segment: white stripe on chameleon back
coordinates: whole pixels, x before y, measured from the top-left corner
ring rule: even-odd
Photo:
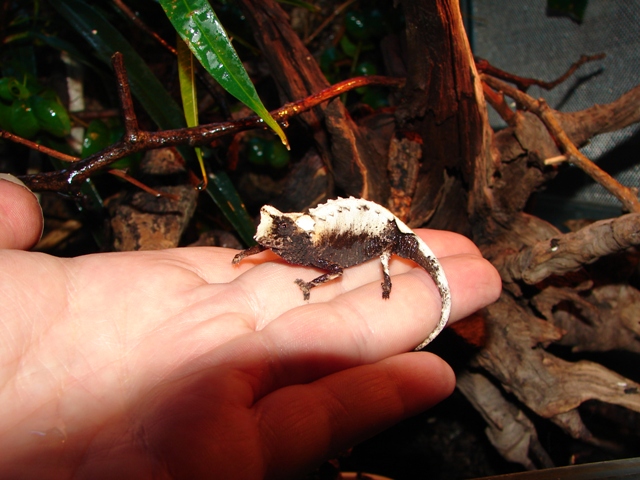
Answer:
[[[366,200],[350,197],[329,200],[324,204],[309,210],[309,215],[317,222],[315,233],[319,234],[323,231],[332,231],[338,234],[349,233],[356,235],[364,233],[373,236],[380,235],[387,226],[388,222],[397,218],[389,210],[375,203]]]

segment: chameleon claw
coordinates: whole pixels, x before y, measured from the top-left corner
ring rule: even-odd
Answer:
[[[310,289],[311,287],[309,283],[305,282],[301,279],[296,279],[295,282],[303,292],[303,298],[305,301],[310,300]]]

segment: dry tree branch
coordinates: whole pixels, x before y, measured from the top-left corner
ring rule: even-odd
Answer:
[[[6,131],[0,129],[0,137],[26,146],[41,153],[45,154],[62,161],[72,163],[81,161],[79,157],[66,154],[23,138]],[[172,197],[172,194],[167,194],[147,186],[130,176],[124,171],[115,169],[111,169],[107,172],[122,179],[157,197],[162,196],[167,196]],[[137,128],[137,122],[135,126]]]
[[[531,86],[535,85],[547,90],[551,90],[568,79],[582,65],[589,62],[605,58],[606,54],[602,53],[593,55],[581,55],[580,59],[572,64],[566,72],[555,80],[548,82],[532,78],[521,77],[510,73],[493,66],[485,59],[477,57],[475,59],[476,66],[479,72],[487,74],[507,81],[516,85],[520,90],[525,91]]]
[[[529,470],[536,470],[536,464],[545,468],[550,468],[554,466],[553,462],[539,440],[535,426],[523,411],[512,402],[508,400],[496,385],[483,374],[467,370],[457,375],[456,386],[471,403],[476,411],[480,413],[487,425],[485,432],[489,440],[492,444],[504,458],[511,462],[519,463]]]
[[[121,106],[124,124],[124,140],[133,143],[140,141],[138,135],[140,132],[136,114],[133,105],[133,101],[124,63],[123,55],[119,54],[115,54],[112,59],[113,64],[117,79],[118,95],[120,99]]]
[[[340,5],[326,18],[323,21],[312,33],[303,40],[303,44],[307,45],[329,25],[339,15],[351,5],[356,0],[348,0]]]
[[[195,127],[153,132],[140,130],[137,122],[123,60],[121,53],[115,53],[112,59],[117,78],[119,97],[124,118],[125,134],[120,141],[99,152],[72,164],[68,169],[19,177],[32,191],[56,191],[65,192],[77,190],[82,182],[98,171],[104,169],[117,160],[140,151],[184,145],[193,146],[207,145],[217,138],[247,130],[264,127],[262,119],[257,116],[250,116],[239,120],[201,125]],[[286,124],[290,119],[324,102],[332,99],[352,89],[370,85],[378,85],[392,87],[401,87],[404,83],[404,79],[379,76],[368,76],[348,79],[303,99],[289,103],[270,113],[280,124]]]
[[[114,5],[119,9],[141,30],[153,38],[168,51],[177,56],[177,52],[175,48],[167,43],[163,38],[149,27],[146,23],[141,20],[139,16],[134,13],[122,0],[113,0]]]
[[[637,192],[621,184],[581,153],[562,128],[553,111],[543,99],[536,100],[505,82],[485,74],[481,77],[483,82],[514,99],[521,105],[539,117],[543,122],[548,130],[570,162],[578,167],[599,183],[620,200],[626,209],[631,212],[640,212],[640,202],[637,197]]]
[[[76,162],[80,160],[78,157],[72,156],[55,150],[28,140],[4,130],[0,130],[0,137],[26,146],[32,149],[45,154],[62,161],[67,162]]]
[[[572,112],[555,112],[565,131],[573,140],[576,145],[582,145],[594,136],[602,133],[616,131],[640,121],[640,85],[637,85],[613,101],[607,104],[596,104],[583,110]]]
[[[516,114],[507,104],[504,97],[504,94],[491,88],[486,82],[482,82],[483,92],[484,96],[487,101],[496,111],[500,116],[509,126],[514,127],[516,124]]]
[[[174,194],[161,191],[148,186],[129,175],[125,170],[117,169],[111,169],[107,171],[110,174],[120,178],[128,182],[142,190],[147,193],[152,195],[156,197],[162,197],[177,201],[180,198]]]
[[[488,322],[487,345],[474,359],[474,366],[482,367],[503,385],[531,410],[542,417],[551,419],[568,433],[591,443],[598,443],[586,430],[580,430],[582,425],[576,408],[587,400],[597,400],[640,412],[640,385],[596,363],[584,360],[570,362],[556,357],[539,346],[561,339],[563,332],[546,321],[542,320],[523,308],[507,294],[503,293],[498,301],[486,308]]]
[[[538,283],[551,275],[562,275],[569,272],[574,271],[584,265],[592,263],[601,257],[624,250],[635,245],[640,245],[640,213],[631,213],[617,218],[598,221],[581,229],[576,232],[568,233],[559,237],[539,242],[522,250],[516,254],[505,257],[498,267],[504,279],[521,280],[531,285]]]
[[[64,162],[78,162],[80,158],[63,153],[23,138],[6,131],[0,129],[0,138],[4,138],[23,145]],[[172,196],[147,186],[130,176],[125,172],[121,170],[112,169],[107,172],[122,179],[155,196]]]
[[[177,56],[177,50],[149,26],[121,0],[113,0],[113,4],[139,29],[153,39],[167,51],[174,56]],[[195,73],[197,77],[216,100],[219,106],[226,115],[229,115],[228,106],[224,98],[225,93],[221,86],[207,73],[201,68],[197,68]]]

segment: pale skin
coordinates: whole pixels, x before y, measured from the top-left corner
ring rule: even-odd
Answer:
[[[335,454],[401,420],[428,409],[449,395],[456,383],[450,367],[434,354],[409,351],[432,331],[440,315],[439,293],[426,271],[396,257],[391,262],[394,290],[389,301],[380,297],[381,274],[379,260],[347,269],[342,278],[317,288],[309,303],[302,300],[295,278],[314,278],[318,270],[288,265],[268,251],[231,266],[235,250],[199,247],[152,252],[89,255],[66,260],[27,251],[38,239],[42,223],[41,211],[32,193],[21,187],[0,179],[0,303],[0,476],[40,478],[296,478]],[[497,272],[465,237],[445,232],[416,230],[440,259],[452,289],[452,322],[461,319],[496,299],[501,288]]]

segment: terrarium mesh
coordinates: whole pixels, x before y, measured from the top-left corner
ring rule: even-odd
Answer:
[[[608,103],[640,83],[640,0],[589,0],[583,22],[579,25],[567,17],[551,17],[546,14],[546,0],[475,0],[463,8],[468,14],[467,23],[475,55],[486,59],[497,67],[522,76],[553,80],[565,72],[567,68],[583,54],[607,53],[606,59],[582,66],[570,80],[551,91],[533,87],[527,92],[535,98],[544,97],[552,108],[564,111],[580,110],[597,103]],[[640,125],[636,124],[623,130],[597,136],[582,151],[625,185],[640,188]],[[548,196],[563,198],[557,205],[567,209],[571,205],[581,205],[591,210],[619,208],[618,200],[575,168],[563,172],[549,188]],[[504,125],[495,112],[491,112],[491,122],[496,128]]]

